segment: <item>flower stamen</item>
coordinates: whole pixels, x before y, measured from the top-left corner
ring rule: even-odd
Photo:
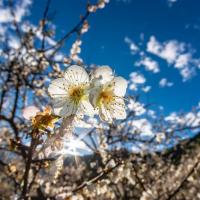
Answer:
[[[69,90],[69,96],[72,102],[74,102],[77,106],[83,98],[84,98],[85,94],[84,90],[85,91],[83,86],[72,86]]]
[[[110,104],[114,99],[114,97],[111,91],[102,91],[99,96],[99,104]]]

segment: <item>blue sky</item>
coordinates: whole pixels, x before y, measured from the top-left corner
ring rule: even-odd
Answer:
[[[142,73],[146,79],[146,84],[152,87],[149,93],[143,95],[143,101],[150,103],[154,103],[164,106],[166,113],[183,110],[188,111],[192,106],[196,106],[200,99],[199,91],[200,81],[200,69],[196,66],[199,61],[200,55],[200,15],[199,11],[200,5],[200,0],[178,0],[174,1],[164,0],[112,0],[105,8],[90,16],[89,19],[90,28],[88,33],[83,36],[83,43],[81,56],[86,64],[111,65],[117,74],[129,78],[129,74],[134,71]],[[53,0],[50,9],[52,15],[55,14],[53,21],[56,25],[57,29],[57,37],[61,36],[75,25],[79,19],[80,15],[85,13],[86,0]],[[194,68],[197,74],[185,82],[180,74],[180,70],[175,67],[178,57],[170,63],[166,56],[158,55],[147,50],[147,46],[153,36],[161,46],[171,41],[175,41],[176,46],[183,44],[184,48],[183,52],[176,55],[188,53],[191,57],[192,63],[186,64],[189,69]],[[145,70],[144,66],[137,67],[135,64],[141,61],[140,52],[146,53],[143,58],[149,57],[158,64],[160,70],[158,74]],[[28,18],[36,24],[42,14],[45,4],[45,0],[34,0],[31,9],[31,14]],[[125,38],[128,38],[140,49],[132,55],[128,45],[125,41]],[[173,83],[173,86],[160,88],[159,81],[164,78]],[[66,49],[66,54],[69,52]]]

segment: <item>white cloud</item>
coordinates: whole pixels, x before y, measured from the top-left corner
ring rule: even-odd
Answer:
[[[146,93],[150,91],[151,90],[151,86],[146,86],[141,89]]]
[[[186,67],[182,69],[181,68],[180,74],[182,75],[183,79],[184,82],[190,79],[194,76],[196,75],[196,73],[195,68],[191,67]]]
[[[158,42],[154,36],[151,36],[149,42],[147,44],[147,51],[158,56],[163,59],[164,59],[170,64],[174,63],[179,55],[185,50],[184,45],[185,47],[184,43],[180,43],[175,40],[171,40],[163,43]]]
[[[172,87],[173,85],[173,83],[168,81],[166,78],[162,78],[159,83],[159,85],[161,88],[168,87]]]
[[[186,54],[179,55],[176,61],[175,62],[175,66],[176,68],[180,68],[180,69],[186,66],[187,66],[191,59],[191,54],[189,53],[184,53]]]
[[[163,59],[170,65],[179,70],[181,76],[183,81],[186,81],[192,78],[196,73],[196,69],[200,67],[200,59],[194,58],[193,55],[194,51],[190,48],[188,46],[190,45],[188,45],[183,42],[179,42],[176,40],[172,40],[166,41],[162,43],[158,41],[155,37],[156,36],[151,36],[149,42],[148,40],[146,51],[155,55]]]
[[[129,89],[132,90],[137,91],[138,87],[138,85],[141,85],[145,83],[146,81],[146,80],[143,74],[136,72],[132,72],[130,75],[130,80]]]
[[[167,0],[167,2],[169,6],[170,7],[179,0]]]
[[[128,37],[126,37],[124,38],[125,44],[126,42],[129,46],[129,48],[131,52],[131,54],[135,54],[139,51],[139,47]]]
[[[137,91],[137,85],[133,83],[132,82],[129,86],[129,89],[135,91]]]
[[[194,65],[199,69],[200,69],[200,58],[193,60],[194,61]]]
[[[133,72],[130,74],[131,80],[132,82],[136,84],[142,84],[146,82],[146,81],[145,77],[141,74],[137,72]]]
[[[132,0],[115,0],[118,2],[127,3],[131,3]]]
[[[179,42],[178,40],[170,40],[162,42],[158,41],[155,36],[151,36],[149,40],[146,44],[142,44],[144,43],[143,39],[137,44],[133,42],[130,38],[126,37],[125,37],[124,41],[129,45],[129,47],[131,54],[137,54],[139,58],[134,64],[136,65],[134,66],[144,66],[145,70],[155,73],[161,72],[162,68],[160,68],[159,63],[157,60],[153,59],[152,54],[162,59],[167,62],[168,65],[173,67],[178,70],[183,82],[187,81],[194,77],[197,73],[198,72],[196,71],[200,69],[200,58],[195,58],[194,54],[196,51],[192,48],[190,44],[187,44],[183,42]],[[133,90],[137,90],[137,84],[136,86],[135,83],[131,85],[131,89]],[[145,50],[141,50],[139,46],[145,45]],[[168,87],[172,85],[173,84],[167,84]]]
[[[160,71],[158,63],[150,58],[151,57],[145,57],[138,62],[136,62],[136,66],[140,66],[142,65],[146,67],[144,68],[148,71],[152,71],[154,73],[158,73]]]

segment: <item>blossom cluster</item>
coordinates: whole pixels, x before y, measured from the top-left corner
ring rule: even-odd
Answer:
[[[102,66],[97,68],[89,75],[86,70],[82,67],[77,65],[73,65],[68,67],[64,74],[64,77],[53,80],[49,86],[48,91],[52,99],[53,108],[54,114],[63,117],[68,117],[73,115],[84,116],[82,115],[92,116],[97,113],[103,121],[111,122],[115,119],[126,119],[126,112],[124,98],[126,91],[127,86],[127,82],[124,78],[119,76],[115,77],[113,73],[111,68],[107,66]]]

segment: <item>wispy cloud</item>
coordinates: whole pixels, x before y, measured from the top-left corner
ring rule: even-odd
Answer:
[[[125,43],[127,43],[131,52],[131,54],[135,54],[139,51],[139,47],[128,37],[126,36],[124,39]]]
[[[150,58],[151,57],[143,57],[141,60],[135,63],[136,66],[141,66],[143,65],[147,71],[152,71],[154,73],[158,73],[160,71],[158,63]]]
[[[159,83],[159,85],[161,88],[168,87],[172,87],[174,84],[173,83],[168,81],[167,78],[162,78]]]
[[[176,40],[172,40],[161,42],[158,41],[155,37],[156,36],[151,36],[147,44],[147,46],[146,51],[157,56],[166,61],[169,65],[174,66],[174,68],[178,69],[183,79],[183,81],[186,81],[190,79],[196,74],[196,70],[200,67],[200,59],[198,58],[194,58],[194,51],[190,46],[183,42],[180,42]]]
[[[132,72],[130,75],[132,82],[136,84],[142,84],[146,82],[146,80],[144,76],[143,75],[136,72]]]
[[[175,40],[171,40],[163,43],[161,43],[154,37],[156,36],[151,36],[150,39],[147,44],[147,51],[158,56],[163,59],[164,59],[170,64],[174,63],[179,55],[185,50],[184,43],[180,43]]]
[[[116,2],[129,3],[131,3],[132,0],[116,0]]]
[[[142,74],[138,72],[132,72],[130,75],[130,82],[129,89],[136,91],[138,90],[138,85],[143,85],[146,81],[146,79],[143,74]]]
[[[179,0],[167,0],[168,6],[170,7]]]

